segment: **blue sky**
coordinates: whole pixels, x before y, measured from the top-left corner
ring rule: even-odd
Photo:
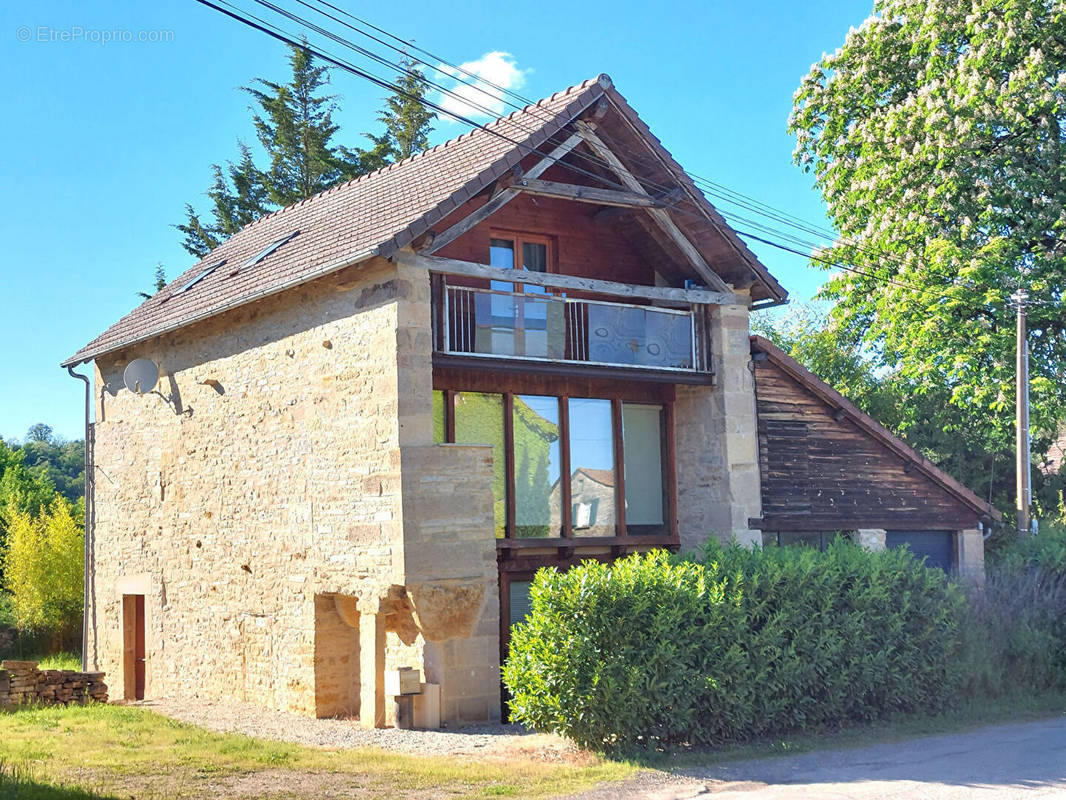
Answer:
[[[43,420],[68,439],[81,436],[81,388],[57,364],[139,302],[134,293],[148,288],[157,261],[174,277],[191,264],[172,225],[182,220],[184,203],[202,204],[211,163],[235,157],[237,138],[253,139],[247,98],[237,88],[256,76],[286,78],[284,47],[190,0],[143,3],[101,0],[92,4],[46,1],[35,4],[4,4],[0,11],[0,57],[6,68],[0,99],[6,115],[0,138],[5,163],[0,174],[0,297],[0,437],[19,440],[31,424]],[[536,99],[604,71],[687,169],[806,219],[821,223],[824,210],[809,178],[791,164],[792,141],[785,130],[792,94],[808,67],[870,13],[869,1],[829,0],[817,3],[635,2],[609,0],[538,6],[494,2],[373,4],[336,0],[337,4],[454,62],[473,62],[494,51],[512,54],[505,62],[521,75],[520,93]],[[334,91],[341,96],[342,140],[362,145],[358,132],[377,129],[373,119],[383,91],[353,76],[335,74]],[[808,299],[826,275],[805,265],[805,259],[762,246],[753,247],[796,300]],[[464,131],[458,124],[440,122],[433,141],[442,141]],[[156,42],[104,41],[144,32]]]

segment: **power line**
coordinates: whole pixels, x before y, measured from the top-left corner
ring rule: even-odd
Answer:
[[[860,252],[871,255],[863,246],[852,242],[843,242],[837,234],[815,227],[786,212],[781,211],[759,201],[698,176],[693,176],[698,180],[717,188],[710,190],[712,195],[722,200],[789,226],[814,235],[825,235]],[[322,27],[267,0],[255,0],[260,4],[291,20],[303,25],[335,42],[354,50],[364,56],[399,73],[415,76],[416,74],[404,63],[399,64],[366,49]],[[491,82],[487,82],[502,93],[506,93],[527,102],[527,106],[523,108],[493,95],[477,85],[482,79],[470,72],[424,50],[417,48],[456,72],[461,72],[475,79],[475,84],[457,78],[452,74],[415,56],[411,59],[467,86],[470,87],[519,110],[530,112],[535,116],[541,115],[542,111],[539,106],[523,96]],[[337,17],[312,6],[304,0],[296,0],[301,5],[318,13],[397,52],[406,54],[405,50],[389,44],[380,38],[369,34]],[[455,98],[459,103],[476,109],[489,116],[495,115],[495,111],[421,76],[418,76],[445,95]],[[317,0],[320,4],[332,9],[397,41],[407,43],[403,39],[354,16],[325,0]],[[590,156],[579,151],[573,151],[573,155],[597,166],[610,170],[610,166],[598,157]],[[809,242],[799,240],[779,230],[764,226],[759,226],[762,230],[782,236],[804,245],[822,247],[821,243],[813,245]],[[670,188],[644,178],[639,180],[646,187],[651,186],[664,193]],[[630,157],[636,159],[640,163],[649,164],[648,160],[628,148],[620,148]],[[897,254],[873,254],[891,262],[896,262]],[[593,175],[595,179],[618,188],[617,184],[598,175]],[[672,209],[681,213],[689,213],[676,204],[668,204]],[[516,120],[512,120],[516,127],[530,134],[534,131],[522,127]],[[720,213],[732,213],[721,209]],[[744,200],[736,200],[737,196]]]
[[[894,279],[872,274],[853,266],[821,258],[811,253],[804,252],[761,237],[753,233],[737,230],[737,233],[776,248],[799,255],[814,261],[838,268],[878,281],[886,282],[899,287],[923,291],[924,287],[915,284],[902,282]]]
[[[425,98],[405,91],[397,85],[304,42],[298,42],[279,27],[224,0],[219,0],[235,11],[231,12],[207,0],[196,1],[223,14],[289,45],[306,49],[334,66],[368,80],[377,85],[430,108],[436,112],[501,138],[531,154],[551,157],[535,148],[527,145]],[[260,4],[313,31],[355,51],[379,64],[403,74],[414,76],[467,106],[480,110],[490,116],[495,112],[428,79],[404,65],[391,61],[267,0],[255,0]],[[818,235],[819,229],[790,214],[704,178],[687,173],[695,180],[719,188],[711,194],[735,205],[807,233]],[[870,279],[908,288],[919,288],[915,285],[888,276],[875,274],[839,260],[827,260],[751,233],[737,230],[738,234],[808,259],[833,266]],[[733,212],[720,209],[721,213],[758,228],[764,232],[812,249],[823,247],[782,230],[743,217]],[[555,158],[554,162],[565,168],[616,188],[623,188],[602,176]],[[333,9],[400,42],[405,40],[352,15],[323,0],[318,0],[321,4]],[[421,48],[416,48],[412,48],[424,53],[455,70],[462,72],[478,81],[483,80],[469,71],[451,64]],[[578,151],[570,151],[598,167],[610,170],[610,165],[597,157],[591,157]],[[690,211],[674,203],[663,203],[672,211],[703,220],[704,216]],[[651,186],[665,193],[669,188],[647,178],[638,178],[645,187]],[[867,252],[859,245],[851,244],[830,233],[838,243],[869,255],[879,255]],[[627,148],[621,148],[629,157],[647,165],[652,162]],[[369,35],[335,17],[317,9],[311,9],[364,35]],[[536,116],[545,113],[535,102],[522,109]],[[526,128],[517,120],[509,119],[512,126],[529,135],[535,130]],[[420,59],[413,59],[451,78],[456,77]],[[894,263],[900,256],[896,254],[882,254],[887,261]],[[516,93],[485,81],[503,92],[521,98]],[[379,38],[371,36],[374,40],[400,52],[399,48],[389,45]],[[485,91],[476,85],[459,81],[480,91]],[[311,8],[305,1],[297,0],[303,6]],[[251,19],[242,18],[241,13],[248,15]],[[800,221],[790,223],[789,218]],[[734,198],[741,197],[745,203]]]
[[[292,47],[302,49],[338,68],[365,79],[378,86],[412,101],[420,103],[441,114],[479,129],[490,135],[504,140],[530,154],[549,159],[551,155],[525,143],[514,139],[487,125],[479,123],[463,115],[444,108],[438,104],[403,89],[397,85],[304,42],[294,39],[292,35],[275,25],[224,0],[218,0],[235,11],[230,11],[208,0],[195,1]],[[563,165],[568,168],[598,181],[607,183],[615,188],[623,188],[606,180],[600,176],[572,165]],[[524,133],[532,132],[516,125]],[[561,159],[551,159],[561,165]],[[247,14],[248,18],[243,17],[237,12]]]
[[[403,45],[399,47],[302,0],[295,0],[302,6],[310,9],[448,78],[484,94],[492,100],[547,120],[546,112],[531,99],[478,75],[337,6],[327,0],[314,0],[318,4]],[[834,244],[899,267],[908,266],[901,254],[879,250],[854,240],[716,182],[686,170],[693,183],[716,199],[753,213],[807,234],[831,239]],[[414,74],[407,66],[390,61],[264,0],[256,1],[331,38],[401,73]],[[426,81],[445,95],[455,98],[458,102],[491,116],[497,112],[432,81]],[[764,224],[758,224],[761,230],[811,248],[823,248],[823,243],[813,243]],[[603,160],[579,151],[572,151],[572,156],[610,171],[610,167]],[[646,166],[653,161],[623,146],[623,153]],[[642,177],[638,179],[646,188],[650,186],[664,193],[671,188]],[[720,207],[718,212],[750,224],[756,224],[736,213]],[[409,55],[408,48],[434,59],[437,64]],[[676,212],[699,217],[675,204],[665,204]],[[892,277],[863,272],[871,277],[892,282]],[[519,106],[504,97],[513,97],[526,105]],[[499,95],[485,89],[481,84],[493,87]],[[595,179],[605,183],[612,183],[596,174]],[[516,121],[512,120],[516,127],[530,133]],[[473,82],[463,80],[458,73],[471,78]],[[572,168],[570,164],[556,160],[564,167]],[[838,258],[834,263],[843,263]]]

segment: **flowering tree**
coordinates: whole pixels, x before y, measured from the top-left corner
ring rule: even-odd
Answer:
[[[842,47],[813,66],[797,92],[789,130],[797,137],[796,161],[813,173],[841,239],[824,255],[829,260],[854,264],[866,274],[844,273],[831,279],[824,294],[835,301],[836,325],[850,345],[861,346],[915,385],[947,389],[964,425],[980,425],[990,447],[1009,442],[1014,400],[1014,315],[1008,298],[1019,285],[1026,288],[1034,302],[1029,312],[1034,426],[1049,432],[1066,416],[1066,245],[1061,238],[1066,227],[1063,123],[1066,116],[1066,5],[1060,0],[876,0],[874,15],[848,34]]]

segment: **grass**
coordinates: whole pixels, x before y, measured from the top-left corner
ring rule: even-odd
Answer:
[[[81,667],[81,658],[79,654],[72,651],[65,651],[49,654],[40,654],[30,653],[21,655],[17,653],[7,653],[2,660],[33,661],[38,662],[38,668],[42,670],[68,670],[79,671]]]
[[[359,798],[392,798],[441,791],[455,798],[510,797],[544,797],[583,790],[598,783],[628,777],[638,768],[631,764],[589,758],[587,764],[546,763],[519,756],[506,762],[449,757],[424,757],[373,750],[325,750],[213,732],[181,723],[138,707],[98,705],[83,707],[34,707],[0,714],[0,798],[88,798],[93,797],[186,798],[243,796],[301,798],[322,797],[324,785],[335,789],[339,796]]]
[[[60,652],[52,654],[32,657],[24,660],[29,660],[38,661],[38,668],[42,670],[70,670],[79,671],[81,668],[81,658],[79,654],[72,652]]]
[[[673,770],[737,760],[799,754],[821,749],[856,747],[934,734],[962,731],[987,724],[1027,721],[1066,713],[1066,691],[977,701],[943,714],[912,716],[846,728],[802,733],[716,748],[646,756],[637,763],[588,758],[586,763],[546,763],[521,754],[502,762],[468,757],[424,757],[373,750],[324,750],[207,731],[134,706],[38,707],[0,713],[0,799],[39,800],[91,800],[219,797],[304,798],[339,796],[363,799],[439,796],[459,798],[521,797],[536,798],[579,792],[601,782],[626,779],[642,768]]]

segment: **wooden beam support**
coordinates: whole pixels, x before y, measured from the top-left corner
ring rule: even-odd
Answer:
[[[393,260],[406,266],[420,267],[434,272],[513,283],[518,281],[523,284],[612,296],[627,299],[654,300],[690,304],[708,304],[715,305],[742,304],[744,300],[731,292],[721,292],[673,287],[653,287],[565,275],[499,268],[484,264],[421,254],[408,250],[401,250],[394,253]]]
[[[436,235],[430,245],[421,252],[428,254],[435,252],[471,229],[497,211],[519,194],[519,190],[512,186],[498,191],[483,205],[441,233]],[[566,155],[583,140],[581,134],[573,134],[524,174],[525,179],[536,179],[557,161]]]
[[[710,266],[692,243],[677,226],[664,208],[649,208],[648,212],[657,224],[677,246],[702,280],[711,287],[721,292],[732,292],[731,288]],[[639,181],[625,166],[595,132],[595,126],[582,120],[576,120],[575,124],[586,142],[611,168],[630,191],[650,197]]]
[[[527,193],[601,205],[624,207],[649,208],[661,208],[663,204],[648,195],[589,186],[568,184],[534,179],[522,178],[513,187]]]

